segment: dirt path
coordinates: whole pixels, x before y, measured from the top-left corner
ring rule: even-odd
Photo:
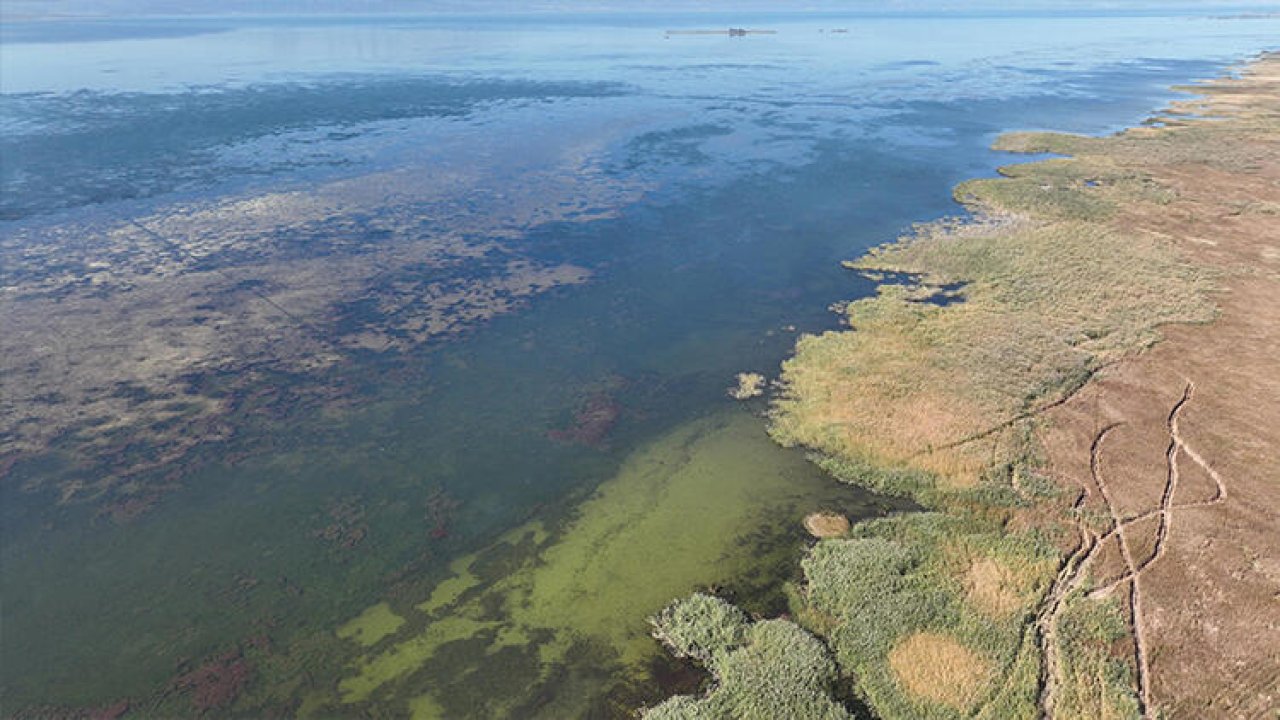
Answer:
[[[1123,574],[1100,583],[1088,593],[1091,598],[1099,598],[1108,594],[1122,583],[1141,574],[1145,569],[1160,558],[1164,553],[1175,510],[1209,507],[1223,503],[1228,496],[1227,486],[1222,477],[1202,456],[1186,443],[1178,429],[1178,417],[1194,389],[1194,385],[1189,383],[1184,397],[1172,410],[1169,421],[1170,445],[1167,455],[1168,470],[1166,488],[1160,508],[1129,517],[1122,520],[1114,512],[1114,506],[1108,501],[1108,507],[1113,510],[1113,527],[1100,538],[1100,544],[1117,535],[1123,547],[1127,546],[1124,534],[1126,529],[1140,522],[1158,516],[1162,519],[1157,532],[1155,552],[1135,567],[1126,549],[1126,570]],[[1204,470],[1215,483],[1215,496],[1207,500],[1184,503],[1176,503],[1174,496],[1180,472],[1176,459],[1183,453]]]

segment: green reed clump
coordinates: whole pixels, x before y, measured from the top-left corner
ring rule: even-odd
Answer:
[[[643,712],[645,720],[667,720],[701,718],[724,720],[770,720],[774,718],[801,718],[817,720],[845,720],[851,718],[847,710],[832,698],[831,689],[837,678],[837,668],[828,650],[814,637],[791,621],[776,619],[750,623],[742,612],[722,600],[700,593],[670,605],[651,620],[655,635],[678,656],[693,657],[706,666],[716,680],[714,685],[703,697],[677,696]]]
[[[685,600],[671,604],[650,620],[654,637],[668,647],[676,657],[691,657],[705,664],[711,662],[716,654],[741,645],[750,621],[740,609],[718,598],[702,593],[696,593]]]
[[[993,150],[1016,153],[1039,154],[1078,155],[1096,146],[1097,139],[1083,136],[1049,132],[1012,132],[999,136],[992,146]]]
[[[984,703],[976,716],[980,720],[1007,720],[1011,718],[1031,718],[1037,716],[1040,686],[1041,654],[1037,642],[1037,634],[1034,627],[1027,625],[1023,631],[1023,638],[1014,661],[1005,669],[1001,684]]]
[[[1115,210],[1115,204],[1090,191],[1086,179],[1065,173],[1046,173],[1027,175],[1011,174],[1003,178],[971,180],[960,184],[954,189],[954,196],[959,202],[975,205],[996,205],[1014,212],[1031,212],[1037,215],[1082,220],[1100,220],[1109,217]],[[1055,162],[1071,162],[1067,161],[1044,161],[1045,166]]]

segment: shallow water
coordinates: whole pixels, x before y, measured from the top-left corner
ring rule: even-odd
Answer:
[[[724,392],[741,370],[773,374],[798,334],[832,327],[828,305],[872,290],[837,264],[917,222],[956,212],[949,187],[1010,160],[985,149],[996,132],[1034,127],[1100,133],[1138,122],[1173,96],[1167,86],[1213,75],[1276,38],[1280,22],[1193,17],[907,18],[767,15],[520,19],[199,20],[7,26],[1,51],[0,273],[8,292],[4,379],[16,416],[63,420],[47,408],[104,393],[136,393],[143,409],[160,381],[182,385],[181,398],[215,398],[228,408],[203,424],[183,425],[186,408],[166,425],[106,431],[78,416],[40,450],[21,455],[2,479],[4,706],[134,704],[172,713],[183,698],[162,689],[208,658],[238,648],[254,669],[238,707],[460,715],[610,715],[657,696],[665,672],[643,620],[668,599],[713,584],[761,614],[785,611],[782,584],[795,572],[799,515],[826,506],[863,518],[897,506],[835,484],[765,436],[761,400],[737,406]],[[23,307],[64,308],[49,336],[92,316],[113,319],[111,337],[77,346],[18,332]],[[773,27],[776,36],[666,36],[668,28]],[[118,353],[121,332],[161,336],[211,325],[212,329]]]

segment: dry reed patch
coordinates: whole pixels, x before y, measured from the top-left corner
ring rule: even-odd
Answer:
[[[998,617],[1010,615],[1023,607],[1026,603],[1026,599],[1021,591],[1023,582],[1010,567],[993,558],[982,558],[973,562],[963,578],[967,598],[970,603],[989,616]]]
[[[980,543],[958,539],[944,548],[944,562],[948,573],[957,579],[962,588],[967,603],[991,619],[1003,620],[1033,604],[1041,587],[1054,572],[1054,562],[1051,558],[1026,554],[1010,549],[995,549]]]
[[[848,519],[843,515],[837,513],[823,512],[814,512],[805,517],[803,523],[807,531],[817,539],[839,537],[849,532],[851,525]]]
[[[916,236],[883,248],[850,266],[867,271],[914,273],[934,284],[966,283],[962,302],[940,307],[916,301],[913,286],[882,285],[877,296],[850,303],[844,311],[851,330],[803,338],[782,372],[783,393],[772,409],[774,437],[786,445],[803,445],[837,457],[931,472],[939,479],[939,490],[972,488],[981,481],[985,471],[1006,461],[994,442],[971,442],[975,437],[1077,388],[1100,364],[1151,345],[1159,336],[1158,327],[1171,322],[1202,322],[1213,318],[1208,279],[1187,264],[1170,248],[1149,238],[1136,238],[1094,222],[1060,221],[1043,223],[1023,222],[995,234],[958,235],[946,229],[918,231]],[[1090,187],[1072,192],[1104,192]]]
[[[979,698],[991,675],[991,665],[982,657],[950,636],[934,632],[918,632],[909,636],[890,651],[888,658],[890,666],[898,680],[911,694],[962,712],[969,710]]]
[[[726,390],[729,396],[738,400],[746,400],[762,395],[767,381],[763,375],[751,372],[738,373],[736,379],[737,385]]]
[[[904,466],[935,473],[947,486],[959,488],[975,486],[990,460],[989,451],[979,447],[942,447],[985,429],[989,414],[969,398],[953,392],[954,374],[947,366],[948,344],[930,329],[938,324],[939,309],[914,303],[900,297],[909,290],[901,286],[885,286],[878,297],[852,304],[848,311],[855,332],[833,332],[801,339],[796,358],[784,364],[785,394],[775,402],[772,429],[775,438],[787,445],[802,445],[845,458],[855,458],[890,466]]]

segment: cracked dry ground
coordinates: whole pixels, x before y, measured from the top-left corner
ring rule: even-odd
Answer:
[[[1272,718],[1280,706],[1280,152],[1275,132],[1262,132],[1245,140],[1251,164],[1232,172],[1199,164],[1168,162],[1149,168],[1155,179],[1177,189],[1178,200],[1155,213],[1131,214],[1122,220],[1130,229],[1170,239],[1194,262],[1219,273],[1219,318],[1209,325],[1165,327],[1165,340],[1140,356],[1108,368],[1069,401],[1047,413],[1043,438],[1050,467],[1064,485],[1082,488],[1082,509],[1107,519],[1101,532],[1081,526],[1081,548],[1065,573],[1066,591],[1083,585],[1086,574],[1096,584],[1091,596],[1113,595],[1124,605],[1133,624],[1133,651],[1144,715],[1172,718]],[[1265,117],[1272,128],[1280,111],[1280,58],[1272,57],[1255,65],[1242,79],[1217,84],[1205,99],[1184,108],[1212,115]]]

